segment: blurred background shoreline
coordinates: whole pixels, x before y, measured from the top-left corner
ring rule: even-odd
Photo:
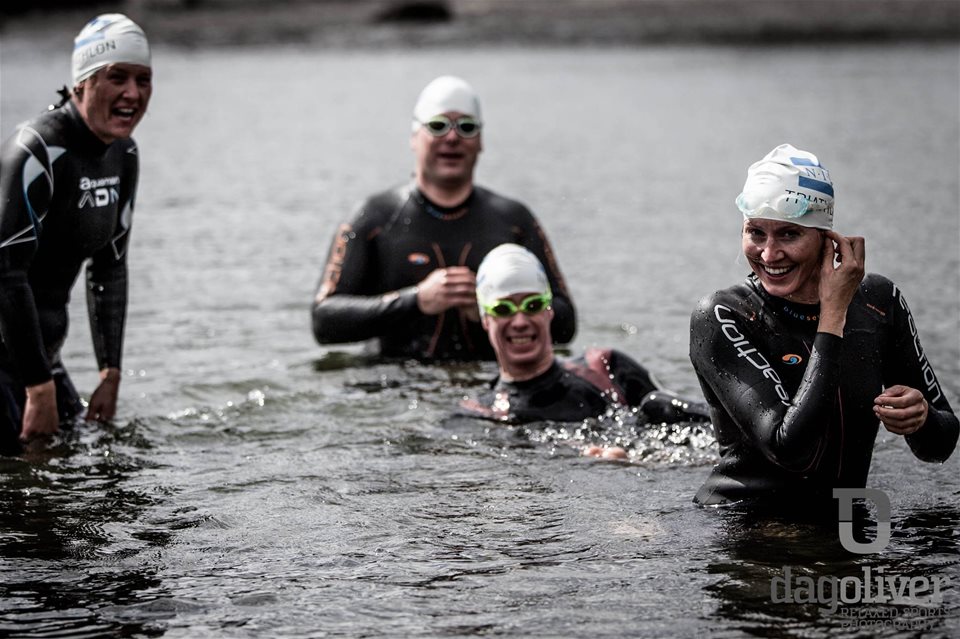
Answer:
[[[109,3],[74,0],[13,0],[3,4],[0,35],[42,33],[61,21],[75,29],[78,22],[97,13],[123,11],[147,28],[153,42],[180,45],[307,44],[332,47],[461,46],[467,44],[624,46],[673,43],[807,43],[865,41],[960,41],[960,3],[956,0],[808,0],[802,3],[777,0],[280,0],[268,3],[251,0],[131,0]]]

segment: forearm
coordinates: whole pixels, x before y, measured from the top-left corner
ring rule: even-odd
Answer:
[[[87,272],[87,299],[89,320],[94,349],[98,365],[101,370],[112,368],[120,369],[121,363],[127,303],[128,283],[126,264],[121,261],[104,268],[90,267]]]
[[[915,456],[922,461],[933,462],[944,462],[949,458],[956,446],[960,432],[960,424],[956,415],[948,409],[939,410],[930,404],[926,421],[920,429],[913,433],[905,436],[907,442]]]
[[[36,305],[32,291],[27,281],[26,274],[21,271],[7,271],[0,273],[0,332],[3,342],[16,366],[22,382],[28,386],[40,384],[51,380],[51,371],[45,348]]]
[[[416,287],[409,287],[395,292],[371,296],[339,294],[328,296],[313,304],[312,315],[313,334],[318,343],[322,344],[360,341],[380,336],[388,332],[399,322],[404,322],[420,314],[417,304]]]
[[[840,351],[843,339],[830,333],[821,332],[817,334],[803,379],[781,419],[765,419],[759,425],[759,438],[765,455],[772,461],[789,470],[805,471],[814,465],[825,442],[835,404],[840,378]]]

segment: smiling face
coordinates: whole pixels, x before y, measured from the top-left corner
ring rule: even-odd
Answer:
[[[547,370],[554,361],[550,323],[554,315],[552,308],[547,307],[544,311],[531,315],[520,311],[511,316],[499,318],[484,314],[482,318],[482,324],[494,349],[500,369],[501,377],[508,381],[522,381],[533,378]],[[518,306],[525,298],[539,294],[538,292],[514,294],[506,298]]]
[[[108,144],[116,140],[130,137],[145,113],[152,93],[152,70],[148,67],[134,64],[113,63],[98,71],[94,75],[80,83],[75,91],[77,108],[89,128],[99,139]]]
[[[415,174],[419,186],[433,186],[445,190],[451,190],[472,184],[473,174],[479,154],[482,149],[481,135],[471,138],[461,138],[453,127],[442,136],[433,136],[424,126],[419,126],[412,135],[411,146],[415,155]],[[442,114],[454,121],[463,116],[461,112],[447,112]]]
[[[772,295],[803,303],[815,303],[819,301],[819,273],[823,243],[821,231],[791,223],[765,219],[751,219],[744,222],[742,241],[743,251],[753,271],[758,277],[765,290]]]

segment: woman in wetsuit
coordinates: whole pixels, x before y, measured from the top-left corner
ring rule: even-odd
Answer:
[[[713,505],[758,498],[831,499],[833,487],[864,488],[879,424],[905,438],[914,455],[924,461],[943,462],[950,456],[958,437],[958,422],[922,349],[910,310],[897,285],[882,276],[864,273],[864,238],[843,236],[833,231],[833,186],[828,172],[813,154],[782,144],[750,168],[744,189],[736,201],[744,217],[742,246],[753,273],[743,283],[703,298],[691,319],[690,357],[710,408],[722,459],[694,498],[700,504]]]
[[[81,402],[61,362],[60,352],[67,335],[69,296],[82,268],[86,265],[88,313],[101,382],[90,396],[85,416],[89,420],[109,421],[116,413],[127,299],[127,252],[139,172],[137,145],[130,136],[145,114],[153,91],[150,50],[143,30],[123,14],[105,14],[91,20],[76,37],[73,58],[72,90],[62,90],[63,102],[22,125],[0,147],[0,455],[20,453],[20,443],[50,435],[82,414]]]

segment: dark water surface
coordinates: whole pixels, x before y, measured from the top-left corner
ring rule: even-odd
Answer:
[[[787,567],[812,577],[859,575],[864,567],[902,576],[948,578],[942,607],[894,608],[900,615],[933,614],[923,631],[875,628],[877,637],[960,635],[958,455],[942,466],[918,463],[899,437],[880,435],[870,482],[893,499],[893,539],[881,554],[857,557],[839,549],[835,528],[696,509],[690,500],[717,457],[711,437],[692,429],[639,431],[629,413],[586,424],[520,431],[452,417],[450,408],[493,376],[490,364],[441,367],[366,363],[356,346],[319,348],[310,337],[308,307],[332,231],[366,193],[406,180],[412,160],[407,144],[410,112],[419,89],[436,74],[455,73],[470,79],[482,96],[487,125],[478,180],[528,203],[548,230],[580,310],[581,328],[573,350],[595,345],[618,347],[649,365],[667,386],[688,394],[698,390],[687,356],[687,321],[698,297],[742,279],[748,269],[737,261],[739,216],[733,203],[749,164],[783,141],[815,151],[832,171],[837,187],[838,231],[867,236],[868,269],[886,274],[905,290],[942,387],[955,406],[960,396],[960,124],[960,57],[957,45],[776,48],[313,50],[290,48],[155,49],[155,99],[138,132],[143,173],[131,251],[131,294],[120,414],[113,427],[85,427],[43,454],[0,462],[0,635],[43,637],[578,636],[854,637],[848,617],[815,604],[771,602],[771,581]],[[2,35],[2,132],[45,107],[68,74],[68,47],[7,31]],[[97,378],[81,299],[75,297],[65,359],[83,393]],[[578,456],[579,445],[606,440],[633,447],[632,464],[596,462]]]

